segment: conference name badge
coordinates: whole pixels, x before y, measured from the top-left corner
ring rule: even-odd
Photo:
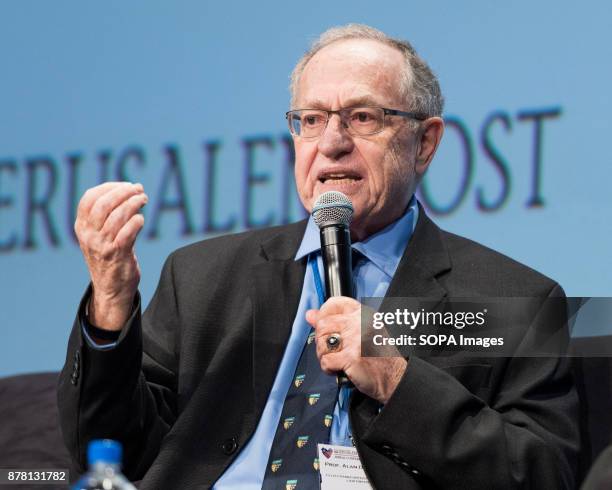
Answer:
[[[357,452],[356,448],[319,443],[317,452],[318,456],[318,464],[320,475],[320,490],[335,490],[354,489],[371,490],[372,488],[366,476]]]

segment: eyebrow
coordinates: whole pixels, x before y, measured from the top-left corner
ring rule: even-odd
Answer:
[[[363,96],[349,99],[344,103],[342,108],[365,106],[381,106],[381,103],[377,101],[370,96]],[[305,104],[300,108],[306,108],[327,110],[330,105],[319,99],[315,99],[310,101]]]

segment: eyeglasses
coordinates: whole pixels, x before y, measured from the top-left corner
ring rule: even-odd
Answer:
[[[311,139],[321,136],[326,128],[332,114],[338,114],[345,129],[351,134],[361,136],[366,136],[378,133],[384,129],[386,116],[399,116],[421,121],[429,117],[424,114],[377,107],[352,107],[333,111],[314,109],[302,109],[287,111],[286,116],[291,134],[302,138]]]

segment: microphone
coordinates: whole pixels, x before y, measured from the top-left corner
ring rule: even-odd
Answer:
[[[352,203],[348,197],[341,192],[329,191],[320,195],[313,206],[312,215],[315,222],[320,230],[321,249],[325,279],[325,299],[336,296],[354,297],[353,288],[351,243],[349,227],[353,212]],[[328,347],[332,350],[338,347],[341,339],[332,335],[327,340]],[[337,377],[339,384],[352,384],[344,372],[338,372]]]
[[[351,244],[349,227],[353,212],[352,203],[348,197],[341,192],[329,191],[320,195],[314,205],[312,213],[313,218],[320,230],[320,238],[325,278],[326,294],[326,299],[336,296],[354,297],[353,291],[352,270]]]

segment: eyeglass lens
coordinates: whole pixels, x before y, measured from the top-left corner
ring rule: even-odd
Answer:
[[[349,108],[337,111],[340,116],[344,126],[348,128],[354,133],[360,135],[370,135],[380,131],[384,125],[384,111],[380,108],[363,107],[361,108]],[[291,131],[297,135],[305,138],[321,136],[326,127],[331,113],[324,110],[307,110],[290,111],[289,116],[289,123]],[[332,115],[336,111],[331,111]]]

